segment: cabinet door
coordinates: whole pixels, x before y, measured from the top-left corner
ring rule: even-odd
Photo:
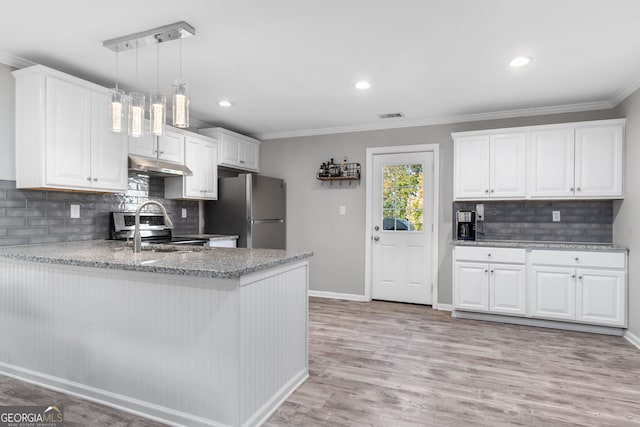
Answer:
[[[92,188],[109,191],[126,191],[128,178],[127,157],[128,150],[126,132],[118,133],[110,131],[108,116],[105,112],[110,98],[105,94],[94,92],[92,96],[92,126],[91,149],[92,157],[91,166]]]
[[[137,155],[152,158],[156,158],[156,144],[155,137],[147,133],[141,137],[134,137],[128,136],[128,150],[129,154]]]
[[[487,264],[477,263],[454,262],[454,308],[475,311],[488,311],[489,307],[489,267]]]
[[[205,141],[202,146],[202,183],[203,197],[209,199],[217,199],[217,165],[218,159],[217,144],[213,142]]]
[[[203,142],[197,139],[191,138],[186,138],[185,147],[185,165],[192,171],[193,175],[184,177],[184,196],[187,197],[202,198],[203,196],[202,180],[203,170],[202,166],[203,162]]]
[[[492,135],[490,139],[490,197],[495,198],[524,198],[526,194],[526,142],[525,133],[508,134]]]
[[[164,160],[181,164],[185,164],[185,138],[183,135],[169,131],[166,131],[163,135],[158,137],[158,158]]]
[[[522,315],[526,314],[526,270],[525,265],[491,264],[489,278],[489,310],[492,312],[514,315]]]
[[[577,307],[576,320],[583,322],[615,326],[626,326],[626,274],[621,271],[614,271],[583,269],[577,269],[577,290],[576,295]]]
[[[91,91],[87,89],[53,77],[46,77],[46,184],[67,187],[91,187]],[[105,107],[104,115],[108,115]]]
[[[236,167],[240,166],[240,148],[243,141],[240,139],[234,136],[226,134],[221,134],[221,138],[220,141],[221,145],[220,160],[220,165]]]
[[[531,266],[528,283],[530,291],[529,297],[530,301],[530,316],[535,317],[572,321],[575,320],[575,294],[576,290],[575,277],[575,270],[570,268],[554,267],[539,267]]]
[[[576,158],[576,197],[622,197],[623,166],[623,128],[620,124],[611,126],[578,128],[576,132],[575,154]]]
[[[455,143],[455,199],[471,199],[488,198],[490,187],[489,176],[490,154],[490,145],[489,136],[471,136],[456,138]]]
[[[253,142],[249,141],[244,141],[241,145],[240,162],[240,166],[244,169],[255,171],[258,171],[259,151],[259,145]]]
[[[574,196],[574,131],[572,127],[565,129],[541,130],[531,132],[530,137],[529,157],[531,161],[530,166],[529,182],[530,196],[534,198],[565,198]]]

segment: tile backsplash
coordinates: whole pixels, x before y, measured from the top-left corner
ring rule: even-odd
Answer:
[[[140,203],[151,199],[160,201],[166,208],[175,226],[174,234],[198,233],[198,202],[194,201],[170,200],[164,199],[164,185],[163,178],[131,175],[128,182],[128,192],[119,194],[103,194],[72,192],[28,190],[17,190],[14,181],[0,180],[0,246],[47,243],[99,239],[109,238],[109,211],[133,211]],[[80,205],[80,218],[74,219],[70,218],[70,208],[71,204]],[[181,208],[187,208],[187,219],[181,219]],[[150,205],[149,210],[155,209]]]
[[[613,202],[609,200],[596,200],[594,201],[509,201],[453,202],[453,226],[455,230],[455,211],[460,210],[476,210],[476,203],[482,203],[485,207],[485,218],[483,222],[478,221],[477,231],[480,232],[476,239],[493,240],[556,241],[612,243]],[[552,222],[552,211],[560,211],[561,222]]]

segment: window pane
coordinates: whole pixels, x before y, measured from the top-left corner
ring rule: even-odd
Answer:
[[[382,200],[383,224],[383,230],[408,231],[422,231],[423,220],[422,216],[423,206],[423,164],[405,164],[403,165],[391,165],[383,166],[383,196]]]

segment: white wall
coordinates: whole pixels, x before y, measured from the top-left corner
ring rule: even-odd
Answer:
[[[440,303],[451,304],[452,298],[451,283],[451,249],[450,244],[452,228],[453,166],[453,156],[451,132],[611,118],[618,117],[612,110],[602,111],[431,126],[280,139],[264,141],[261,147],[261,174],[282,178],[287,182],[287,246],[293,250],[312,250],[315,254],[311,261],[310,274],[310,289],[317,291],[364,295],[365,207],[365,179],[359,184],[323,183],[315,179],[315,175],[321,163],[332,157],[339,162],[346,155],[349,161],[362,163],[364,176],[365,151],[367,147],[436,143],[440,145],[440,169],[439,280],[438,287]],[[347,207],[347,216],[338,216],[340,204]]]
[[[626,141],[625,200],[614,202],[614,213],[613,236],[614,242],[630,247],[629,260],[629,321],[628,330],[636,336],[640,337],[640,279],[638,275],[640,271],[640,228],[638,224],[640,208],[640,169],[635,162],[640,160],[640,91],[636,91],[616,108],[616,113],[627,118],[626,127]]]
[[[15,82],[11,72],[14,69],[0,63],[0,180],[16,180],[15,165],[15,86]]]

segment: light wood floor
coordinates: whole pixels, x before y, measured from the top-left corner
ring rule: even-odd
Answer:
[[[640,426],[640,351],[623,338],[457,319],[451,318],[450,313],[436,311],[424,306],[379,302],[364,303],[310,298],[310,377],[269,419],[265,426],[382,426],[386,427],[429,426]],[[0,375],[0,405],[22,405],[58,403],[65,405],[65,426],[160,426],[149,420],[9,378]]]

